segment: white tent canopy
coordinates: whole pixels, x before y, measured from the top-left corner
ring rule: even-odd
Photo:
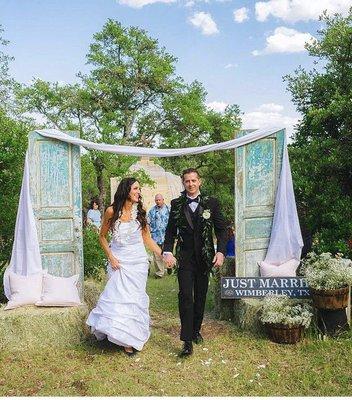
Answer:
[[[303,244],[296,207],[286,141],[285,138],[282,166],[276,196],[273,222],[269,247],[264,261],[270,264],[279,265],[291,259],[300,260]],[[29,275],[42,270],[41,258],[34,214],[30,198],[28,157],[26,156],[22,185],[15,229],[15,237],[10,264],[4,275],[4,284],[5,294],[9,299],[10,293],[8,274],[10,270],[22,275]],[[224,142],[197,147],[174,149],[162,149],[115,145],[100,143],[96,143],[72,137],[58,130],[50,129],[35,131],[43,136],[91,149],[120,154],[155,157],[168,157],[199,154],[217,150],[225,150],[237,148],[277,133],[281,128],[263,130],[257,130],[242,137]]]

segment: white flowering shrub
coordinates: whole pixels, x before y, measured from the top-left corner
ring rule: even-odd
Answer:
[[[339,253],[333,257],[330,253],[317,254],[313,252],[308,254],[302,265],[302,272],[306,279],[309,286],[315,289],[338,289],[348,285],[352,285],[352,260],[342,258],[342,254]]]
[[[311,306],[306,303],[300,303],[298,300],[292,299],[285,295],[267,295],[263,300],[260,312],[260,321],[263,323],[270,323],[290,325],[301,325],[308,329],[313,315]]]

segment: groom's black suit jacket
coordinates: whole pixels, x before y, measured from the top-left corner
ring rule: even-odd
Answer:
[[[166,229],[163,252],[173,252],[174,243],[177,236],[180,241],[179,261],[179,268],[196,268],[200,271],[209,272],[211,265],[205,261],[201,251],[204,244],[204,239],[202,236],[202,224],[205,222],[201,216],[204,210],[210,210],[210,217],[217,240],[217,251],[226,254],[226,247],[227,237],[226,222],[221,212],[218,200],[210,196],[205,204],[200,203],[194,213],[193,213],[188,204],[184,204],[182,208],[187,223],[180,227],[177,216],[177,204],[181,198],[175,199],[171,201],[171,209],[168,224]],[[212,258],[216,252],[212,249]]]

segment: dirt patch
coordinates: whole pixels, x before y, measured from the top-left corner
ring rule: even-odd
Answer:
[[[225,335],[229,332],[229,328],[225,322],[221,321],[217,321],[209,318],[205,318],[202,325],[201,332],[205,339],[212,339],[220,336]],[[156,319],[153,324],[153,328],[160,330],[173,337],[178,337],[180,333],[180,323],[172,320],[172,323],[163,324],[162,319]]]

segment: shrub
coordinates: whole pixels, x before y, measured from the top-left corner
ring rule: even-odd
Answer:
[[[105,268],[107,261],[105,254],[100,245],[99,240],[99,234],[96,229],[91,226],[89,226],[83,230],[83,240],[84,262],[84,274],[85,278],[91,277],[100,281],[105,274]]]

